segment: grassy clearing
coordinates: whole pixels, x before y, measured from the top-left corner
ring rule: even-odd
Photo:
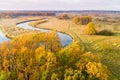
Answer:
[[[80,40],[81,43],[85,45],[87,50],[92,52],[93,53],[97,55],[102,59],[102,64],[103,62],[106,66],[107,64],[107,66],[114,75],[116,77],[119,79],[120,79],[120,37],[118,36],[108,36],[92,35],[84,35],[83,36],[82,31],[84,27],[85,26],[79,25],[74,24],[71,20],[60,20],[56,18],[49,18],[49,21],[48,22],[37,25],[36,27],[41,28],[45,28],[59,31],[69,33],[67,34],[72,34],[73,37],[74,35],[74,39],[76,39]],[[104,29],[106,28],[101,28]],[[98,27],[97,29],[99,29]]]
[[[47,22],[47,20],[36,20],[38,21],[33,21],[28,25],[35,26],[39,24]]]

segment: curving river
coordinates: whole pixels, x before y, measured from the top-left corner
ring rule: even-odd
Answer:
[[[57,32],[58,35],[60,39],[60,43],[61,43],[63,47],[65,47],[72,43],[72,39],[73,41],[72,37],[67,34],[59,32]],[[39,28],[35,28],[29,25],[29,23],[32,21],[28,21],[26,22],[22,22],[17,24],[17,27],[25,29],[36,30],[38,30],[42,32],[47,32],[52,30],[43,29]],[[0,30],[0,43],[4,42],[5,41],[9,41],[10,39],[6,37],[4,33]]]
[[[67,34],[59,32],[57,32],[58,35],[60,39],[60,43],[61,43],[63,47],[65,47],[72,43],[72,37]],[[22,22],[17,24],[17,27],[27,29],[34,30],[38,30],[42,32],[47,32],[52,30],[43,29],[39,28],[35,28],[29,25],[29,23],[32,21],[28,22],[30,21],[26,22]]]

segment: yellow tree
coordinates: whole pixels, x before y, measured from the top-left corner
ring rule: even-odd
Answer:
[[[93,35],[97,33],[96,28],[95,30],[96,25],[93,23],[91,22],[87,24],[87,27],[86,25],[83,31],[83,34],[89,35]]]

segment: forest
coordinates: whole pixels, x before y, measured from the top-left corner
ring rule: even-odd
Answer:
[[[59,38],[56,34],[56,32],[50,32],[46,33],[36,33],[26,34],[19,36],[15,38],[9,42],[5,42],[1,44],[0,45],[0,80],[113,80],[111,76],[112,75],[105,65],[101,63],[101,60],[95,55],[85,50],[84,46],[81,45],[79,41],[73,41],[72,44],[64,48],[62,47],[61,46],[59,39]]]

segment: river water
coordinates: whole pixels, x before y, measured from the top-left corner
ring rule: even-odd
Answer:
[[[1,43],[5,41],[9,41],[10,39],[6,37],[4,33],[0,30],[0,43]]]

